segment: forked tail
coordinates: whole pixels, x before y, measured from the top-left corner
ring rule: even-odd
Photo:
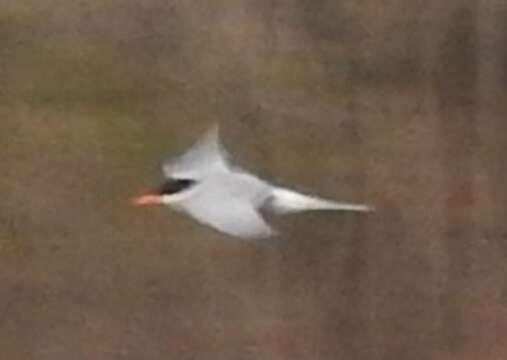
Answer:
[[[289,213],[313,210],[326,210],[345,211],[368,212],[375,211],[372,207],[362,204],[357,204],[341,202],[337,202],[317,197],[301,194],[294,191],[282,188],[274,188],[270,204],[270,208],[275,212],[283,214],[284,213]]]

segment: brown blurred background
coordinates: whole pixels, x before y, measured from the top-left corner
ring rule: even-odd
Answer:
[[[506,166],[507,2],[499,0],[362,1],[342,0],[216,0],[212,1],[136,0],[3,0],[0,10],[0,359],[95,359],[507,359],[507,283]],[[164,208],[139,209],[128,206],[128,197],[160,180],[159,162],[167,155],[184,148],[216,121],[221,123],[225,142],[239,163],[269,179],[333,198],[375,204],[379,212],[372,216],[320,213],[272,219],[284,235],[268,243],[242,242],[224,236]]]

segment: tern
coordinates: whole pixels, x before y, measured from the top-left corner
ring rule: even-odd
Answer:
[[[283,187],[276,186],[232,164],[229,155],[220,142],[218,125],[209,130],[188,150],[181,155],[168,161],[162,165],[165,180],[159,188],[132,198],[132,202],[137,205],[165,204],[188,215],[199,222],[231,236],[245,239],[264,238],[278,234],[266,221],[259,210],[263,209],[277,214],[283,214],[314,210],[327,210],[368,212],[373,210],[370,206],[329,200],[320,197],[303,194]]]

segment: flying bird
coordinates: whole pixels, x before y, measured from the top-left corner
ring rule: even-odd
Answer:
[[[215,126],[205,134],[188,150],[181,155],[163,164],[162,168],[165,180],[159,188],[133,198],[132,202],[137,205],[165,204],[190,216],[199,222],[226,234],[241,238],[266,238],[277,233],[266,221],[259,210],[263,209],[278,214],[284,214],[312,210],[328,210],[370,212],[372,208],[366,205],[332,201],[320,197],[303,194],[286,188],[275,186],[244,170],[231,164],[230,157],[220,142],[218,126]]]

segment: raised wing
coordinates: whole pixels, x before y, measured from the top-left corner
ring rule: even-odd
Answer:
[[[219,127],[216,125],[203,136],[188,150],[182,155],[176,158],[170,160],[163,165],[163,172],[166,177],[190,179],[200,179],[212,174],[219,172],[225,172],[229,171],[228,160],[228,156],[221,143],[219,137]]]

